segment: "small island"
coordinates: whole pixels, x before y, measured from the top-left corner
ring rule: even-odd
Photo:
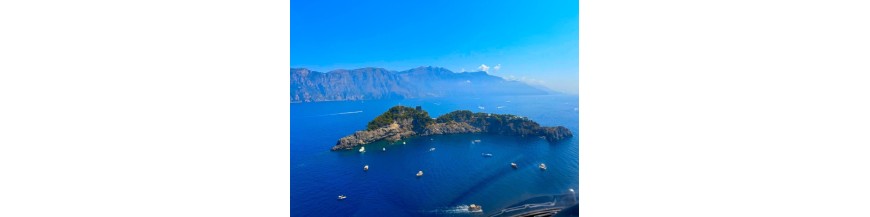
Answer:
[[[395,142],[409,137],[448,134],[473,133],[486,133],[504,135],[512,135],[524,137],[531,136],[543,137],[550,142],[556,142],[573,136],[570,130],[562,126],[552,127],[543,127],[529,118],[506,114],[476,113],[466,110],[460,110],[451,112],[434,119],[419,106],[413,108],[402,106],[395,106],[368,123],[367,129],[341,138],[331,150],[352,149],[353,147],[383,140]]]

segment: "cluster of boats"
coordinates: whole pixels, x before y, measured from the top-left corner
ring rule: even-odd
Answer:
[[[482,212],[482,206],[472,204],[468,206],[468,211],[473,212]],[[546,170],[547,168],[545,164],[541,163],[538,167],[542,170]],[[484,157],[491,157],[494,156],[490,153],[480,153]],[[510,164],[512,168],[517,169],[518,165],[512,161]],[[339,195],[337,200],[343,200],[347,198],[345,195]],[[415,175],[418,177],[423,177],[423,171],[421,170]],[[359,153],[365,153],[365,148],[364,146],[359,149]],[[363,168],[364,172],[369,170],[369,165],[365,165]],[[480,143],[480,140],[473,140],[472,143]],[[435,150],[435,147],[429,149],[430,152]],[[386,151],[385,146],[381,151]],[[402,144],[407,144],[403,140]]]

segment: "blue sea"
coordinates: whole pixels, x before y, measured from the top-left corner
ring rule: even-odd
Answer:
[[[501,213],[504,209],[515,210],[525,204],[544,204],[554,195],[570,195],[559,200],[560,204],[576,204],[576,197],[568,189],[578,189],[578,99],[576,95],[547,95],[476,98],[448,98],[300,103],[291,103],[291,216],[487,216]],[[366,145],[366,153],[355,150],[329,151],[339,138],[364,129],[370,120],[396,105],[422,106],[433,118],[451,111],[460,110],[525,116],[544,126],[565,126],[573,132],[574,137],[552,144],[539,137],[529,138],[483,134],[464,134],[417,137],[394,143],[382,142]],[[481,205],[484,213],[472,213],[465,210],[469,204]],[[539,163],[547,164],[547,170],[543,171],[538,168]],[[346,200],[337,200],[337,195],[347,195]],[[511,168],[510,162],[518,163],[518,169]],[[424,176],[416,177],[416,172],[423,170]],[[484,157],[481,153],[490,153],[493,157]],[[370,165],[367,172],[363,170],[364,165]]]

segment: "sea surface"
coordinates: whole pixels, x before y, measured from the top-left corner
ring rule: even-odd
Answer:
[[[576,95],[548,95],[538,96],[471,98],[447,98],[299,103],[291,103],[291,216],[486,216],[510,211],[532,199],[555,195],[573,194],[568,189],[578,189],[578,99]],[[525,116],[544,126],[564,126],[571,130],[575,137],[555,143],[536,137],[529,138],[483,134],[463,134],[416,137],[393,143],[382,142],[366,145],[366,152],[361,153],[356,150],[329,151],[339,138],[364,129],[370,120],[396,105],[422,106],[433,118],[451,111],[460,110]],[[469,204],[483,205],[483,213],[472,213],[465,211]],[[539,163],[547,164],[547,170],[543,171],[538,168]],[[347,195],[346,200],[337,200],[337,195]],[[518,163],[518,169],[511,168],[510,162]],[[416,177],[416,172],[423,170],[424,176]],[[364,165],[370,165],[367,172],[363,170]],[[575,201],[559,201],[570,205]],[[485,158],[482,153],[493,154]]]

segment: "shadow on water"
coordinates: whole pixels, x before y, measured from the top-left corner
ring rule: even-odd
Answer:
[[[464,191],[462,192],[474,192],[471,190],[482,188],[500,178],[506,175],[512,171],[506,171],[502,172],[494,173],[486,177],[472,186],[468,188]],[[453,205],[460,203],[464,199],[470,195],[468,194],[463,194],[456,197],[448,204],[455,204]]]

